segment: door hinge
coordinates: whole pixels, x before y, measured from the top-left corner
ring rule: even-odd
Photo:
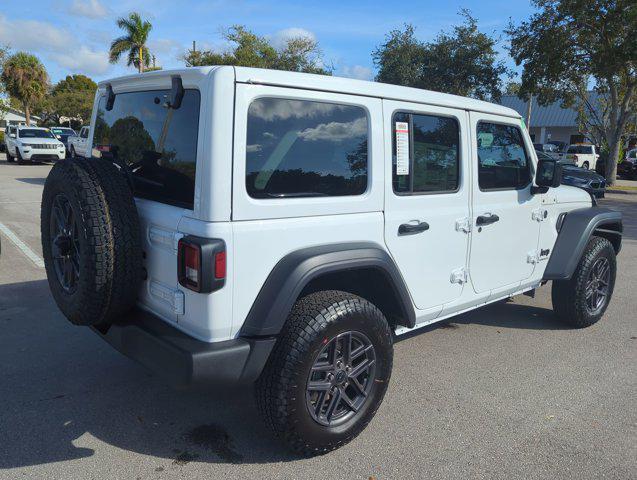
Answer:
[[[539,208],[532,211],[532,220],[534,220],[538,222],[542,222],[543,221],[547,218],[548,214],[548,210],[541,208]]]
[[[450,282],[452,283],[456,283],[461,285],[467,282],[468,276],[466,269],[463,267],[452,271],[450,277]]]
[[[465,233],[469,233],[471,230],[471,223],[468,217],[464,217],[464,218],[457,220],[456,219],[455,227],[456,231]]]

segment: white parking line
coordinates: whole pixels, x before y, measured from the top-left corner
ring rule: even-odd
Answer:
[[[38,255],[27,245],[12,231],[2,223],[0,221],[0,231],[18,248],[39,268],[44,268],[44,262],[42,258]]]

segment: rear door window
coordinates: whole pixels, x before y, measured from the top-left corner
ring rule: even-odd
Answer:
[[[112,110],[106,111],[106,97],[100,98],[93,137],[93,148],[101,152],[103,156],[110,156],[118,163],[126,165],[131,174],[136,196],[186,208],[192,209],[194,202],[195,179],[200,101],[200,92],[194,89],[186,89],[181,106],[177,109],[169,109],[170,90],[159,90],[116,94]]]
[[[368,117],[365,109],[357,106],[314,101],[264,97],[256,99],[249,105],[247,125],[246,166],[246,190],[252,198],[271,198],[360,195],[366,191],[368,175]]]

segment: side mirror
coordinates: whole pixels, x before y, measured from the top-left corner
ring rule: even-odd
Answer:
[[[535,182],[537,186],[535,193],[545,193],[550,188],[560,187],[562,175],[562,165],[558,162],[554,160],[544,159],[538,160]]]
[[[107,98],[105,108],[107,111],[111,111],[113,107],[115,100],[115,95],[113,90],[111,84],[107,84]]]

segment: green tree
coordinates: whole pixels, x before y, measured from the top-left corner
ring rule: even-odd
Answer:
[[[637,3],[633,0],[533,0],[533,4],[540,11],[518,25],[511,23],[506,31],[511,40],[511,54],[517,65],[523,65],[520,93],[525,96],[536,95],[541,105],[560,100],[564,106],[577,108],[581,119],[593,136],[599,138],[607,145],[609,158],[606,164],[606,177],[609,184],[614,184],[622,137],[631,114],[637,107],[637,43],[633,34],[637,29]],[[592,83],[596,95],[591,95],[588,88]]]
[[[117,38],[111,43],[110,50],[110,63],[116,63],[125,52],[128,52],[128,56],[127,65],[137,67],[139,73],[143,73],[145,67],[150,67],[151,57],[150,52],[146,45],[152,25],[149,21],[143,20],[139,13],[132,12],[128,18],[122,17],[117,20],[117,26],[125,32],[125,35]]]
[[[4,63],[1,78],[7,92],[12,98],[19,102],[23,109],[25,114],[26,124],[30,125],[31,108],[43,99],[47,91],[48,77],[46,70],[38,58],[33,55],[23,52],[19,52],[9,57]]]
[[[93,80],[86,76],[77,74],[68,76],[56,84],[53,88],[51,94],[51,99],[54,109],[58,116],[63,116],[71,118],[80,118],[84,124],[90,119],[97,85]]]
[[[3,120],[6,112],[6,110],[9,105],[8,101],[3,98],[5,94],[5,90],[4,83],[0,81],[0,120]],[[0,79],[2,78],[3,65],[7,58],[9,54],[9,46],[0,46]]]
[[[323,65],[322,54],[317,42],[313,39],[302,36],[287,39],[282,47],[278,49],[273,46],[267,38],[259,36],[248,30],[244,26],[236,25],[223,32],[223,38],[232,44],[232,49],[225,51],[203,50],[205,51],[190,50],[184,56],[184,60],[187,66],[223,65],[232,65],[321,74],[331,75],[332,69]]]
[[[441,31],[432,42],[422,42],[415,37],[413,25],[406,24],[403,29],[390,30],[385,42],[372,53],[374,63],[378,69],[376,80],[381,82],[409,86],[482,99],[498,100],[501,95],[503,75],[512,75],[502,60],[497,61],[496,39],[479,31],[477,21],[468,10],[463,10],[459,13],[464,19],[463,23],[454,27],[451,33]]]

